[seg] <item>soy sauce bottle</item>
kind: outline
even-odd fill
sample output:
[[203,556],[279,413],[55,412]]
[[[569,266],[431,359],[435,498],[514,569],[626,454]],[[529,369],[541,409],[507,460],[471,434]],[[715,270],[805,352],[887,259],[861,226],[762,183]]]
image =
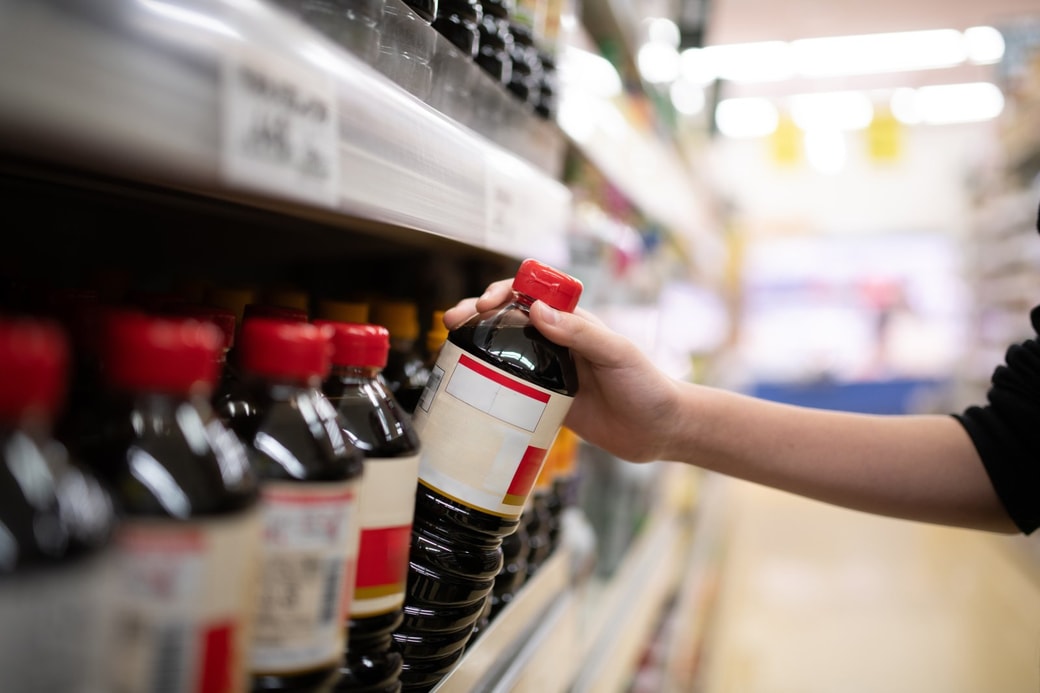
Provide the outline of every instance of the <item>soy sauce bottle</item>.
[[110,663],[109,691],[240,691],[247,682],[247,654],[252,632],[260,537],[258,485],[241,443],[214,416],[208,400],[217,377],[217,356],[223,341],[216,327],[193,320],[160,319],[133,312],[110,312],[104,317],[101,356],[107,393],[95,409],[97,418],[85,432],[81,447],[84,457],[112,489],[121,520],[116,536],[118,571],[115,581],[116,656]]
[[38,693],[52,691],[87,692],[105,690],[104,674],[115,654],[110,648],[111,602],[106,590],[112,579],[114,564],[110,542],[115,522],[113,503],[92,474],[70,461],[63,446],[51,437],[52,424],[65,394],[69,355],[65,336],[54,324],[28,319],[0,319],[0,537],[0,612],[0,666],[5,690]]
[[345,641],[344,630],[356,564],[358,535],[357,496],[363,465],[361,453],[344,438],[335,410],[319,389],[321,379],[330,372],[329,333],[309,323],[253,318],[244,321],[237,347],[244,394],[250,405],[230,419],[231,426],[246,444],[252,466],[260,478],[264,534],[258,620],[253,642],[251,667],[254,691],[329,691],[338,679]]
[[389,332],[379,325],[318,322],[333,330],[332,374],[323,382],[323,391],[339,414],[345,437],[365,455],[365,471],[361,486],[360,503],[361,532],[357,574],[350,610],[346,658],[337,690],[371,693],[400,691],[401,655],[393,646],[392,634],[401,622],[408,562],[420,444],[412,423],[378,375],[386,363],[389,347]]
[[390,347],[387,363],[381,375],[398,403],[410,414],[414,411],[423,392],[429,376],[429,371],[425,363],[417,342],[420,329],[416,303],[408,301],[381,301],[374,304],[372,308],[372,322],[387,328],[390,336]]
[[574,311],[582,288],[578,280],[531,259],[522,263],[513,281],[514,299],[504,306],[474,316],[449,333],[415,415],[415,427],[423,439],[404,620],[395,637],[405,658],[402,680],[407,690],[426,690],[435,685],[460,657],[502,566],[501,538],[515,531],[530,491],[547,452],[578,390],[577,376],[569,351],[547,340],[530,323],[528,311],[535,300],[542,300],[560,310]]

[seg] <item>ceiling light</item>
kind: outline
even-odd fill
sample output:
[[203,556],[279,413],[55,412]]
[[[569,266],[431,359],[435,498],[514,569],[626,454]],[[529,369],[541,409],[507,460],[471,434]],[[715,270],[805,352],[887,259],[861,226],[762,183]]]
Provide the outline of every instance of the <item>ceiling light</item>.
[[794,76],[793,57],[790,44],[780,41],[712,46],[703,49],[703,58],[706,62],[707,68],[719,78],[735,82],[760,82],[785,80]]
[[701,112],[704,108],[706,101],[704,90],[700,85],[689,82],[683,79],[679,79],[672,84],[669,91],[671,101],[676,110],[685,115],[695,115]]
[[1005,42],[1002,33],[993,27],[985,26],[967,28],[964,33],[964,38],[969,61],[976,64],[991,64],[1000,62],[1005,52]]
[[985,121],[996,117],[1002,112],[1004,105],[1003,94],[997,86],[991,83],[980,82],[948,85],[941,85],[922,87],[916,90],[916,105],[924,124],[948,124]]
[[723,134],[732,138],[743,138],[760,137],[768,135],[775,131],[779,121],[779,115],[777,109],[769,100],[762,98],[736,98],[721,101],[716,108],[715,118],[718,129]]
[[803,76],[812,77],[879,73],[949,67],[963,63],[967,56],[964,38],[961,32],[950,29],[794,40],[791,45],[798,72]]
[[867,128],[873,116],[873,107],[869,98],[862,92],[843,91],[823,93],[795,95],[790,98],[791,115],[798,127],[805,131],[816,129],[839,130],[853,130]]
[[612,98],[622,93],[622,83],[616,68],[605,58],[600,55],[568,45],[563,53],[558,67],[560,80],[568,89],[572,88],[602,98]]
[[640,48],[637,55],[637,63],[638,69],[643,79],[652,84],[659,84],[671,82],[678,78],[680,71],[679,67],[680,60],[678,51],[672,46],[661,43],[647,43]]

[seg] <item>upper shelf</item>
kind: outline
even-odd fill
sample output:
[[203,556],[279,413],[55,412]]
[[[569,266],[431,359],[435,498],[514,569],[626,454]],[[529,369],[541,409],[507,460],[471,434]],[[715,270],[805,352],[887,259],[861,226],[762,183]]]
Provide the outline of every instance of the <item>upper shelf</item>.
[[[347,227],[360,219],[446,238],[509,257],[535,256],[554,263],[563,259],[571,193],[557,179],[564,143],[562,133],[519,106],[498,86],[397,0],[387,0],[381,24],[374,28],[343,16],[318,31],[276,7],[257,0],[108,0],[97,2],[11,0],[0,5],[0,150],[10,155],[77,167],[87,171],[307,213],[316,210]],[[429,49],[419,58],[401,59],[405,44],[419,40]],[[382,70],[366,63],[362,51],[381,50]],[[384,75],[390,68],[406,73],[403,87]]]

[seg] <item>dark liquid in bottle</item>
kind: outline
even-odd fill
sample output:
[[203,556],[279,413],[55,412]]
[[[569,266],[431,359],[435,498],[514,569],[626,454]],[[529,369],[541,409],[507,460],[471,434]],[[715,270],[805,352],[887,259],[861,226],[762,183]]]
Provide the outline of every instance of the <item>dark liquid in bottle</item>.
[[503,567],[496,577],[494,586],[490,597],[491,609],[490,618],[494,619],[500,611],[510,603],[526,580],[527,574],[527,557],[529,549],[528,536],[525,528],[522,523],[517,530],[503,538],[501,548],[503,555]]
[[[360,453],[344,443],[335,411],[321,393],[312,388],[292,385],[268,384],[261,381],[248,381],[243,388],[250,406],[230,420],[230,425],[247,445],[253,467],[262,480],[301,482],[344,481],[358,478],[364,469]],[[325,667],[290,675],[253,675],[253,691],[294,691],[327,690],[339,678],[339,661]],[[274,449],[263,441],[278,441]]]
[[[384,459],[418,455],[419,439],[407,417],[390,394],[376,379],[334,374],[324,382],[323,390],[341,418],[344,432],[350,442],[365,454],[367,470]],[[402,621],[402,609],[395,609],[386,613],[362,617],[350,616],[347,653],[337,690],[370,693],[396,693],[401,687],[402,656],[394,646],[392,634]],[[413,477],[401,481],[411,488],[415,481]]]
[[428,23],[433,22],[437,14],[438,4],[437,0],[405,0],[405,4],[409,7]]
[[[459,503],[420,483],[417,494],[404,622],[394,636],[405,658],[402,680],[406,690],[427,690],[433,687],[459,659],[503,565],[501,539],[515,531],[521,520],[484,513]],[[484,362],[548,390],[572,397],[577,392],[577,375],[568,349],[552,343],[529,324],[527,316],[515,303],[504,308],[480,314],[449,333],[449,341]]]
[[421,355],[414,349],[406,350],[391,349],[388,355],[387,363],[382,373],[383,377],[396,400],[405,411],[409,413],[414,412],[424,390],[429,374],[428,370]]

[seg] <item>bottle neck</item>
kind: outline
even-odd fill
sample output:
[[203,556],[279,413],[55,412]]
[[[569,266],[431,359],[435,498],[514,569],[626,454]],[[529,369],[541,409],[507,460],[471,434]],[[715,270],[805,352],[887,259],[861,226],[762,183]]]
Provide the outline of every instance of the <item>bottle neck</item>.
[[518,292],[514,292],[513,305],[527,313],[529,313],[531,307],[536,299],[529,295]]

